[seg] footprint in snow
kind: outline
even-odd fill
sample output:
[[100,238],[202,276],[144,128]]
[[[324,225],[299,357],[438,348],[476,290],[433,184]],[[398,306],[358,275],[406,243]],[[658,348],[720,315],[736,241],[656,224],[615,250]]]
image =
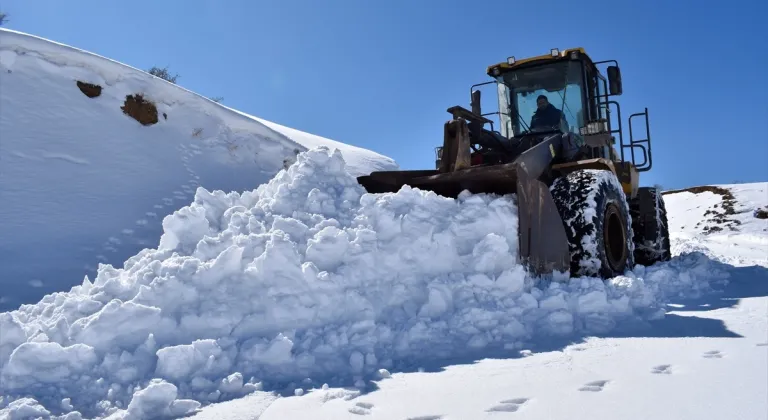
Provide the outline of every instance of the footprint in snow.
[[764,342],[766,343],[758,343],[757,346],[759,347],[763,347],[768,346],[768,342]]
[[427,415],[425,416],[410,417],[405,420],[439,420],[443,419],[443,415]]
[[709,351],[703,354],[703,357],[708,358],[721,358],[724,356],[723,355],[720,351],[714,350],[713,351]]
[[492,407],[485,411],[492,412],[515,412],[517,411],[530,400],[527,398],[513,398],[515,399],[502,400],[499,404]]
[[658,365],[653,368],[652,373],[657,374],[670,374],[672,373],[671,369],[671,365]]
[[600,380],[596,381],[590,382],[579,388],[580,391],[599,392],[603,390],[605,386],[609,381],[607,380]]
[[367,415],[371,414],[371,409],[373,408],[373,404],[364,402],[359,402],[355,404],[356,405],[347,410],[353,414],[363,415]]

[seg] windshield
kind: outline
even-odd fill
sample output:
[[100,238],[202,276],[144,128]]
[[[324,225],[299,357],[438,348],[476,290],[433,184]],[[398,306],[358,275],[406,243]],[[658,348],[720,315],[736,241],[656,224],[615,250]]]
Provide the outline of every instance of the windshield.
[[[582,67],[580,61],[562,61],[529,68],[525,68],[508,72],[497,77],[499,84],[499,96],[501,116],[501,131],[504,136],[510,138],[529,131],[546,131],[556,129],[578,133],[584,119],[582,101]],[[537,100],[544,105],[542,110],[537,113]],[[547,101],[538,100],[540,96],[546,97]],[[557,118],[561,111],[564,118]],[[547,121],[546,125],[541,123]]]

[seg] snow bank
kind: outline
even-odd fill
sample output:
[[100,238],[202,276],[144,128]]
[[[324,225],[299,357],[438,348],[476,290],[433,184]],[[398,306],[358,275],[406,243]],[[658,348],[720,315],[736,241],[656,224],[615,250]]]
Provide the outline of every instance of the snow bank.
[[407,361],[417,362],[493,348],[518,351],[524,343],[543,337],[608,332],[626,322],[663,317],[663,302],[670,297],[708,292],[711,281],[725,278],[704,256],[693,254],[605,282],[594,278],[577,279],[566,284],[534,282],[517,263],[517,213],[514,196],[462,195],[456,200],[406,187],[394,194],[367,195],[346,170],[341,152],[320,148],[299,154],[295,164],[255,190],[239,194],[197,189],[194,202],[162,220],[164,231],[158,249],[146,249],[125,262],[124,270],[102,265],[93,283],[87,278],[69,292],[49,295],[39,302],[0,316],[0,394],[8,396],[0,409],[47,410],[54,414],[112,415],[116,418],[140,418],[150,412],[180,415],[207,403],[233,398],[258,389],[333,378],[351,384]]

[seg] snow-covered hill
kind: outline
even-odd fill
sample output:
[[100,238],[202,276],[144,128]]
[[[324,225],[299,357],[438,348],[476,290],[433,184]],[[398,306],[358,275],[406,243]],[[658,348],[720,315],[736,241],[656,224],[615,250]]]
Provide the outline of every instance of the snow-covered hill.
[[[466,196],[453,200],[407,188],[395,194],[367,195],[346,170],[343,154],[322,148],[299,154],[297,163],[254,191],[227,194],[198,189],[193,203],[163,220],[164,233],[157,249],[146,249],[126,262],[124,270],[101,267],[98,276],[67,292],[50,295],[37,304],[0,315],[0,378],[6,414],[25,411],[46,416],[130,418],[191,415],[201,419],[351,419],[363,415],[383,419],[476,419],[522,411],[529,419],[572,418],[576,412],[590,419],[765,419],[768,363],[765,308],[768,294],[768,267],[759,261],[748,266],[723,263],[706,247],[715,236],[696,235],[698,251],[679,254],[669,262],[631,272],[604,283],[598,279],[577,279],[564,284],[538,284],[515,265],[517,216],[510,197]],[[751,244],[768,222],[760,219],[741,224]],[[672,219],[683,213],[672,195],[669,200]],[[735,209],[749,201],[734,187]],[[732,232],[733,253],[739,253],[739,232]],[[695,195],[683,200],[713,203],[708,196]],[[768,204],[752,193],[759,206]]]
[[[196,188],[201,185],[209,190],[240,191],[252,189],[269,179],[295,158],[295,152],[322,145],[343,150],[349,172],[358,175],[398,167],[392,160],[379,154],[262,120],[228,108],[144,72],[97,55],[26,34],[0,29],[0,232],[0,310],[15,308],[22,302],[35,302],[47,293],[64,290],[82,281],[84,273],[93,276],[98,263],[118,265],[145,247],[156,247],[163,217],[192,200]],[[146,112],[139,117],[150,125],[143,125],[122,110]],[[137,94],[156,106],[136,106]]]
[[751,183],[706,186],[667,192],[665,199],[675,210],[669,219],[673,248],[678,247],[677,252],[694,251],[703,252],[712,258],[734,265],[757,264],[768,267],[768,183]]

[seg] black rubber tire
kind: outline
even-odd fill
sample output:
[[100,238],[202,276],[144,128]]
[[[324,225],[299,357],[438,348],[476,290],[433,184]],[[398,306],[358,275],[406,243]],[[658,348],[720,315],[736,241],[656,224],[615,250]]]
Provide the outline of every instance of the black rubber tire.
[[571,275],[575,277],[588,276],[606,279],[620,275],[634,266],[634,248],[629,206],[620,183],[611,171],[586,169],[572,172],[555,180],[550,190],[564,224],[571,254]]
[[[634,256],[636,263],[648,266],[671,259],[671,249],[667,213],[663,197],[660,191],[653,187],[641,187],[638,191],[637,197],[630,201],[630,212],[633,222],[632,226],[634,234],[633,240],[635,249]],[[649,205],[644,215],[641,204],[641,200],[645,200]]]

